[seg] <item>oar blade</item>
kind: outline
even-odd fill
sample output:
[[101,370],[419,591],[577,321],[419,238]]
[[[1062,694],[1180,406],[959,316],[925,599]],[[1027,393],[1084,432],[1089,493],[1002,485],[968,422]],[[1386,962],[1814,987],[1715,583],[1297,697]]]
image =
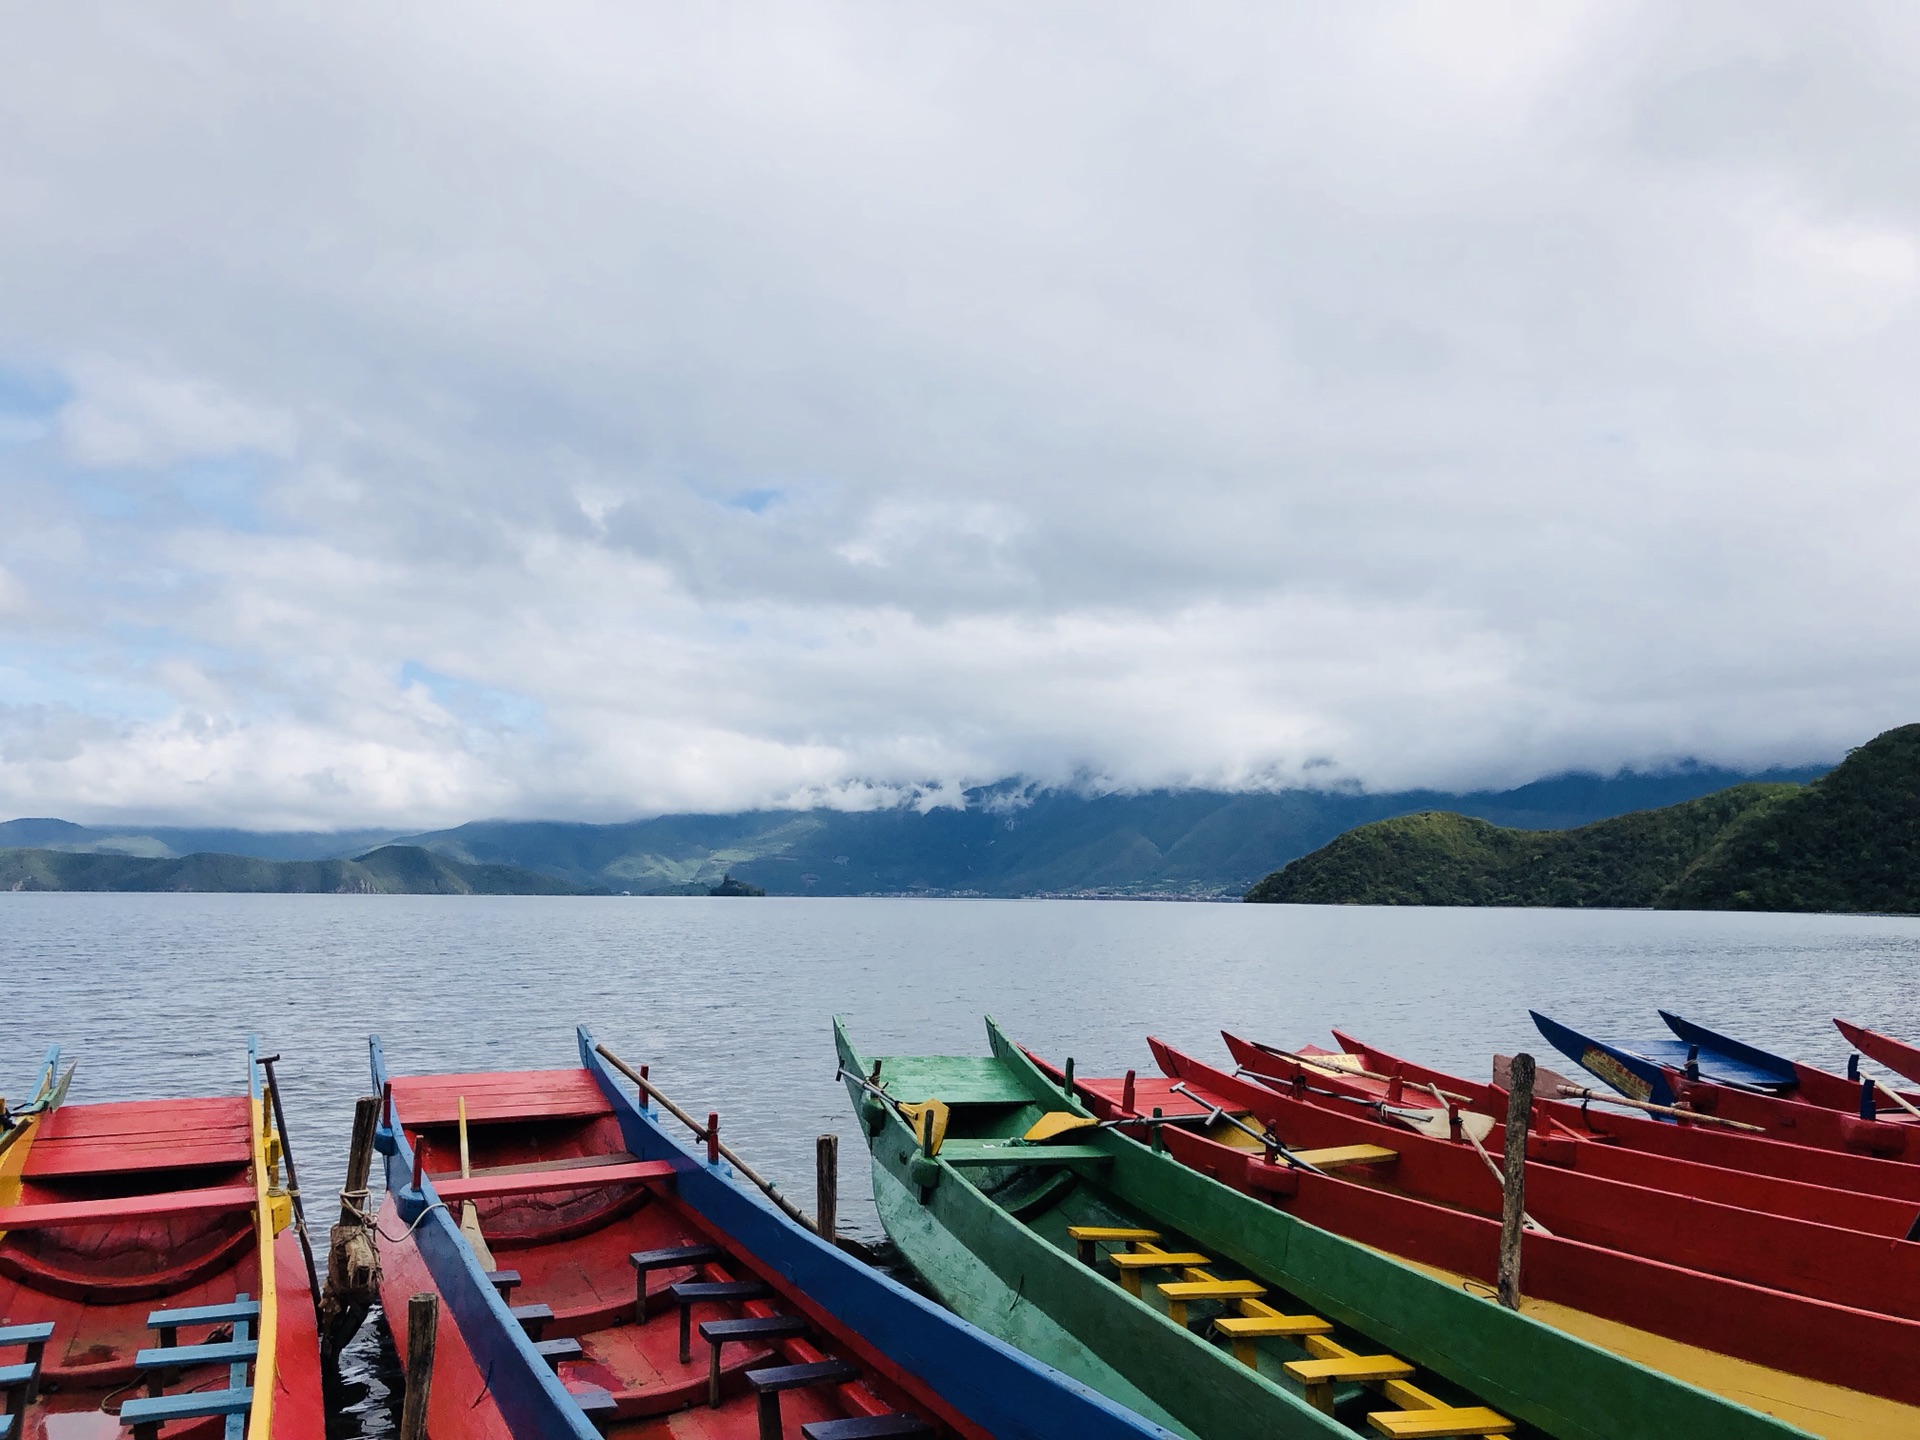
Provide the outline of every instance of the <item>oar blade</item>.
[[1098,1122],[1093,1117],[1077,1115],[1067,1112],[1049,1112],[1026,1131],[1021,1138],[1028,1143],[1044,1143],[1055,1139],[1061,1135],[1096,1126]]

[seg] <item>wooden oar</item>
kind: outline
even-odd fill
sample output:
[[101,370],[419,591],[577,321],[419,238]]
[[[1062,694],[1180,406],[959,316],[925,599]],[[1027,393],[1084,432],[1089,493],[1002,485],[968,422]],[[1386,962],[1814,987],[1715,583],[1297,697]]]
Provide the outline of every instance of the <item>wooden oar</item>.
[[[459,1228],[472,1247],[484,1270],[492,1272],[496,1267],[482,1233],[475,1203],[471,1200],[462,1202]],[[470,1164],[467,1114],[464,1095],[457,1098],[458,1130],[461,1175],[463,1179],[470,1178]]]
[[1019,1138],[1028,1143],[1045,1143],[1061,1135],[1090,1129],[1099,1130],[1136,1126],[1165,1126],[1207,1120],[1207,1116],[1152,1116],[1132,1115],[1098,1122],[1092,1117],[1059,1111],[1046,1113]]
[[1211,1112],[1207,1117],[1208,1125],[1223,1120],[1258,1142],[1264,1150],[1273,1152],[1284,1158],[1291,1167],[1322,1175],[1327,1173],[1302,1159],[1268,1132],[1259,1131],[1226,1112],[1225,1108],[1200,1097],[1189,1090],[1183,1082],[1175,1082],[1170,1089],[1201,1105],[1210,1107]]
[[1715,1125],[1751,1133],[1766,1134],[1765,1127],[1708,1114],[1634,1099],[1614,1094],[1597,1092],[1584,1087],[1562,1085],[1558,1087],[1561,1098],[1618,1105],[1683,1119],[1695,1123]]
[[[1367,1069],[1356,1063],[1349,1063],[1347,1056],[1305,1056],[1255,1041],[1255,1045],[1263,1051],[1302,1065],[1375,1080],[1390,1082],[1399,1077]],[[1449,1100],[1465,1103],[1473,1103],[1473,1097],[1442,1090],[1430,1084],[1426,1087]],[[1245,1072],[1257,1075],[1259,1072]]]

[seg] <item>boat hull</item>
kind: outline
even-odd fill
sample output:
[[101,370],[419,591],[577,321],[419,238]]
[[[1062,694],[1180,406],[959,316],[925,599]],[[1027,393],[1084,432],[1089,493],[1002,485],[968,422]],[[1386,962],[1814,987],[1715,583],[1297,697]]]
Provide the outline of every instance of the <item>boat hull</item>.
[[[1285,1213],[1115,1131],[1090,1134],[1085,1147],[1102,1155],[1097,1186],[1076,1182],[1279,1288],[1312,1310],[1474,1394],[1482,1403],[1555,1437],[1702,1436],[1783,1436],[1800,1431],[1571,1338]],[[905,1122],[886,1107],[863,1104],[857,1079],[848,1084],[864,1117],[889,1230],[910,1260],[928,1252],[947,1274],[942,1291],[977,1304],[984,1324],[999,1324],[993,1304],[1012,1290],[1015,1309],[1032,1305],[1197,1435],[1240,1435],[1272,1424],[1232,1393],[1212,1410],[1178,1387],[1197,1364],[1217,1383],[1243,1384],[1220,1353],[1138,1301],[1116,1303],[1114,1286],[990,1198],[944,1160],[920,1156]],[[1019,1107],[1002,1111],[1002,1122],[1013,1135],[1042,1112],[1079,1108],[990,1023],[993,1058],[990,1080],[1004,1107],[1017,1094]],[[961,1070],[950,1085],[928,1068],[986,1061],[886,1060],[903,1099],[924,1089],[958,1107]],[[839,1031],[842,1072],[864,1076],[868,1063]],[[921,1217],[902,1224],[903,1193]]]

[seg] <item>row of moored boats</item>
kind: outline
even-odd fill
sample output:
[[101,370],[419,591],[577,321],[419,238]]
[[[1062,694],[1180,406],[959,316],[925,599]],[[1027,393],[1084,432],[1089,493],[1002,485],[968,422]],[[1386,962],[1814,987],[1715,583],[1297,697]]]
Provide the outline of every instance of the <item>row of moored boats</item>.
[[[939,1437],[1543,1436],[1559,1440],[1816,1435],[1863,1440],[1920,1435],[1920,1092],[1920,1048],[1840,1021],[1853,1051],[1843,1072],[1819,1069],[1661,1011],[1668,1035],[1623,1043],[1534,1017],[1577,1080],[1541,1067],[1516,1102],[1501,1059],[1486,1082],[1443,1073],[1344,1035],[1293,1050],[1227,1033],[1225,1060],[1199,1058],[1151,1038],[1139,1069],[1090,1078],[989,1026],[986,1055],[869,1057],[836,1023],[839,1068],[871,1155],[874,1199],[888,1234],[936,1304],[817,1229],[720,1145],[716,1117],[698,1122],[581,1030],[576,1069],[421,1076],[391,1074],[373,1042],[374,1150],[384,1158],[386,1197],[371,1220],[380,1296],[428,1435],[444,1440],[591,1440],[594,1435],[825,1440]],[[249,1054],[244,1092],[222,1098],[67,1104],[68,1069],[51,1053],[27,1103],[0,1111],[0,1440],[325,1440],[328,1414],[315,1257],[307,1250],[269,1062]],[[1495,1297],[1502,1266],[1519,1277],[1517,1305]]]

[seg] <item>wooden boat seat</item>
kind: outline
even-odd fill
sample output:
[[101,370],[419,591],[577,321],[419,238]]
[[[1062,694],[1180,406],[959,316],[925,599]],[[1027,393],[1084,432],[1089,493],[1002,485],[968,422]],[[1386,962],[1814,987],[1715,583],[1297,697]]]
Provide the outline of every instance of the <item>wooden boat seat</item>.
[[1200,1252],[1171,1252],[1148,1248],[1112,1254],[1108,1258],[1119,1272],[1122,1286],[1128,1293],[1138,1297],[1142,1288],[1141,1272],[1165,1268],[1185,1269],[1210,1263],[1210,1257]]
[[780,1394],[786,1390],[845,1384],[860,1379],[859,1367],[841,1359],[827,1359],[819,1362],[772,1367],[745,1372],[745,1379],[758,1396],[758,1425],[760,1440],[781,1440]]
[[1335,1357],[1287,1362],[1283,1367],[1288,1374],[1304,1384],[1365,1381],[1409,1378],[1417,1368],[1393,1355],[1379,1354]]
[[938,1157],[957,1167],[995,1167],[1050,1166],[1085,1164],[1102,1165],[1110,1163],[1112,1157],[1099,1147],[1068,1145],[1024,1145],[1001,1141],[950,1141],[941,1146]]
[[699,1335],[710,1345],[709,1384],[709,1407],[718,1408],[720,1401],[721,1356],[724,1345],[730,1342],[765,1342],[802,1335],[811,1327],[803,1317],[790,1315],[761,1316],[703,1322],[699,1327]]
[[691,1314],[693,1306],[704,1303],[744,1303],[748,1301],[768,1298],[772,1291],[762,1281],[750,1281],[684,1282],[672,1286],[669,1292],[679,1308],[679,1357],[682,1364],[691,1363]]
[[245,1414],[251,1409],[253,1394],[252,1387],[235,1387],[217,1391],[199,1391],[170,1395],[142,1397],[123,1402],[120,1412],[121,1425],[133,1429],[134,1440],[158,1440],[162,1426],[174,1421]]
[[258,1354],[258,1342],[251,1340],[232,1341],[141,1349],[137,1351],[134,1364],[136,1371],[153,1372],[150,1377],[151,1393],[158,1394],[162,1377],[167,1373],[199,1365],[220,1364],[245,1364],[256,1359]]
[[1369,1144],[1356,1144],[1315,1150],[1304,1150],[1292,1152],[1295,1160],[1321,1170],[1333,1170],[1355,1165],[1369,1165],[1397,1161],[1400,1153],[1390,1148]]
[[509,1312],[513,1319],[518,1322],[529,1338],[537,1343],[543,1338],[545,1329],[554,1320],[554,1313],[549,1305],[540,1303],[509,1307]]
[[1096,1259],[1096,1246],[1101,1242],[1130,1244],[1159,1241],[1161,1232],[1139,1228],[1092,1226],[1069,1226],[1068,1237],[1076,1242],[1078,1257],[1084,1264],[1093,1265]]
[[235,1185],[94,1200],[35,1203],[0,1208],[0,1232],[200,1214],[213,1214],[254,1208],[257,1196],[251,1185]]
[[1187,1322],[1187,1305],[1193,1301],[1215,1299],[1228,1300],[1258,1298],[1266,1293],[1266,1287],[1253,1280],[1221,1280],[1208,1278],[1203,1280],[1187,1280],[1176,1282],[1163,1282],[1156,1286],[1168,1303],[1168,1316],[1177,1324],[1184,1326]]
[[556,1370],[562,1361],[581,1360],[584,1356],[584,1348],[578,1339],[570,1337],[536,1341],[533,1346],[534,1352],[551,1367]]
[[893,1437],[907,1437],[933,1434],[931,1427],[915,1416],[903,1412],[877,1416],[865,1416],[810,1422],[802,1425],[800,1430],[801,1440],[889,1440]]
[[612,1107],[587,1070],[576,1068],[570,1070],[478,1073],[396,1078],[393,1082],[393,1105],[408,1129],[459,1123],[459,1102],[464,1098],[469,1125],[518,1120],[586,1118],[612,1114]]
[[596,1430],[604,1434],[606,1427],[617,1415],[617,1403],[611,1393],[602,1387],[586,1387],[579,1389],[569,1389],[568,1394]]
[[440,1200],[448,1205],[486,1198],[499,1198],[668,1180],[675,1174],[672,1162],[661,1160],[538,1171],[517,1171],[503,1174],[475,1174],[471,1178],[451,1177],[432,1181]]
[[244,1097],[150,1101],[108,1102],[55,1110],[43,1119],[21,1175],[29,1181],[99,1174],[209,1167],[239,1167],[251,1163],[250,1107]]
[[486,1278],[495,1288],[504,1302],[510,1300],[510,1292],[523,1282],[519,1271],[508,1269],[487,1270]]
[[259,1301],[242,1298],[226,1303],[193,1307],[158,1310],[148,1313],[147,1326],[158,1331],[163,1346],[173,1346],[176,1342],[178,1329],[183,1326],[234,1324],[256,1321],[260,1316],[261,1308]]
[[15,1424],[15,1418],[10,1414],[0,1414],[0,1440],[10,1440],[13,1435]]
[[1384,1435],[1412,1440],[1438,1440],[1442,1437],[1491,1436],[1511,1433],[1515,1426],[1513,1421],[1488,1407],[1443,1407],[1419,1410],[1377,1411],[1368,1415],[1368,1422]]
[[[5,1397],[9,1412],[19,1409],[31,1401],[39,1379],[41,1368],[40,1361],[36,1361],[0,1367],[0,1397]],[[16,1406],[16,1394],[19,1398]]]
[[696,1243],[631,1253],[627,1259],[636,1272],[636,1323],[644,1324],[647,1317],[647,1279],[652,1270],[663,1268],[697,1267],[718,1260],[721,1254],[714,1246]]

